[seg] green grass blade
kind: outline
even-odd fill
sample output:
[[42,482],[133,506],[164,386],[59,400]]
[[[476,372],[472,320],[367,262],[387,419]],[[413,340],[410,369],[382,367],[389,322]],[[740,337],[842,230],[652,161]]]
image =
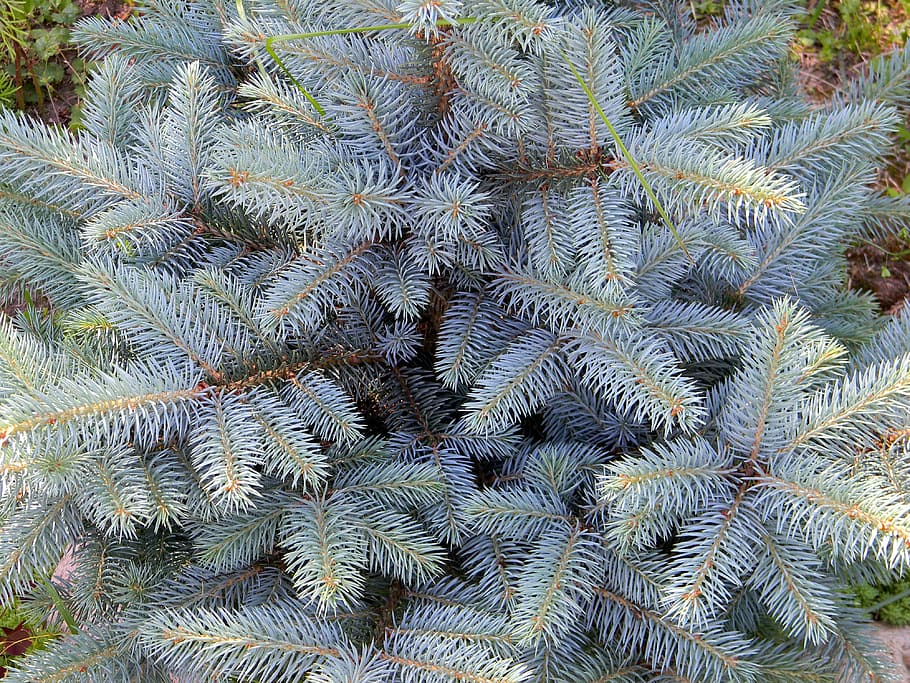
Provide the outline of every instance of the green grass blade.
[[55,607],[69,628],[71,633],[75,635],[79,631],[78,626],[73,614],[52,582],[41,577],[40,582],[45,588]]
[[[235,3],[239,18],[243,21],[246,21],[247,16],[243,4],[243,0],[236,0]],[[266,75],[266,71],[264,66],[261,60],[257,56],[255,60],[258,69],[260,73],[264,76]]]
[[[336,35],[356,34],[398,29],[411,29],[415,24],[411,22],[403,22],[362,27],[354,27],[293,34],[281,34],[269,37],[265,42],[265,49],[279,67],[322,117],[326,114],[324,109],[306,88],[304,88],[290,72],[275,51],[274,47],[276,43]],[[451,22],[447,20],[439,20],[436,26],[463,25],[474,23],[478,20],[473,17],[464,17]]]
[[[291,73],[273,48],[276,43],[335,35],[355,34],[398,29],[411,29],[415,24],[408,22],[402,22],[362,27],[354,27],[293,34],[281,34],[269,37],[265,42],[265,49],[279,67],[321,116],[325,116],[325,110],[312,95]],[[687,257],[691,260],[691,256],[675,226],[645,177],[636,161],[627,148],[613,125],[597,101],[592,91],[564,52],[563,57],[591,103],[606,126],[625,159],[638,178],[648,196]],[[478,20],[474,17],[459,18],[455,23],[461,25],[473,23]],[[452,25],[452,21],[440,20],[438,26]]]
[[598,102],[593,92],[567,56],[563,51],[563,58],[587,96],[592,105],[604,123],[614,140],[621,153],[641,183],[646,193],[685,254],[691,262],[693,260],[671,218],[657,197],[649,183],[642,173],[641,169]]

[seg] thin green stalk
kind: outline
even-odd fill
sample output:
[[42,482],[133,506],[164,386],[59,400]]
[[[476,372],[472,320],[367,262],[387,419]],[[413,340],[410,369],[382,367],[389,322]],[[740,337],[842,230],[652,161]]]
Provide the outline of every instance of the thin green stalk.
[[69,628],[71,633],[75,635],[79,631],[77,623],[72,613],[59,593],[53,583],[41,577],[40,581],[44,586],[56,609]]
[[[274,46],[277,43],[328,36],[355,34],[400,29],[406,30],[415,27],[413,21],[360,27],[353,27],[292,34],[279,34],[266,39],[265,48],[267,52],[300,92],[304,95],[320,116],[325,116],[325,110],[313,96],[293,75],[275,51]],[[625,159],[640,181],[645,191],[687,257],[692,260],[691,256],[675,226],[633,157],[609,119],[597,101],[594,94],[564,52],[563,57],[586,94],[589,100],[605,124]],[[447,20],[439,20],[436,26],[463,25],[476,23],[477,17],[464,17],[451,22]],[[238,8],[243,0],[237,0]]]
[[893,603],[905,598],[910,597],[910,589],[906,589],[901,592],[889,597],[882,601],[865,609],[868,613],[872,614]]
[[[243,21],[246,21],[246,16],[245,9],[243,5],[243,0],[236,0],[235,3],[239,18]],[[256,60],[257,67],[259,71],[264,77],[267,73],[263,64],[261,60],[257,56]]]
[[882,246],[871,240],[861,237],[857,240],[862,243],[870,246],[885,254],[890,260],[900,260],[910,255],[910,249],[902,249],[897,251],[893,251]]
[[641,169],[598,102],[593,92],[572,63],[567,54],[563,51],[563,58],[587,96],[590,102],[607,128],[624,158],[638,178],[648,196],[687,257],[694,262],[681,237],[665,209],[657,197],[649,183],[642,173]]
[[[398,29],[410,29],[416,25],[412,22],[397,23],[360,27],[356,27],[291,34],[281,34],[267,38],[265,42],[265,48],[268,53],[300,92],[304,95],[321,117],[325,115],[324,109],[306,88],[301,85],[281,60],[273,47],[275,43],[329,36],[365,33]],[[436,26],[463,25],[474,23],[478,20],[473,17],[458,18],[453,22],[446,20],[440,20],[436,22]]]
[[807,27],[810,29],[814,28],[827,4],[827,0],[818,0],[814,8],[807,21]]

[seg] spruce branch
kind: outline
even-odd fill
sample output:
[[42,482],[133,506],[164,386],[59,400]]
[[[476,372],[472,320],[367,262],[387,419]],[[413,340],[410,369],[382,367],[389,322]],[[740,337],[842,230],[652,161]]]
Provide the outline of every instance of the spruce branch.
[[[409,30],[418,25],[414,22],[400,22],[394,23],[370,26],[351,27],[304,33],[272,35],[265,39],[264,47],[270,56],[295,86],[306,98],[320,116],[326,116],[326,110],[321,106],[307,89],[302,86],[288,69],[277,53],[274,47],[275,43],[310,39],[328,36],[367,33],[389,30]],[[445,19],[438,19],[434,25],[440,27],[475,23],[478,19],[471,17],[461,17],[453,20]]]
[[670,2],[603,7],[527,0],[297,0],[291,3],[156,0],[126,23],[83,22],[74,33],[90,53],[107,57],[90,80],[82,129],[69,133],[12,115],[0,116],[0,280],[0,476],[0,596],[51,610],[44,583],[65,554],[76,567],[61,593],[77,629],[25,658],[12,680],[74,681],[267,680],[506,683],[683,680],[693,683],[884,680],[886,669],[842,593],[849,582],[887,580],[910,564],[906,418],[909,407],[907,320],[884,321],[871,296],[842,290],[843,249],[856,237],[902,225],[902,204],[876,195],[874,176],[906,100],[906,50],[873,67],[824,107],[809,107],[785,58],[793,17],[783,1],[730,3],[710,26],[698,26]]
[[692,259],[674,224],[666,210],[655,194],[648,180],[642,173],[641,169],[598,102],[593,92],[572,63],[567,55],[563,53],[565,61],[613,138],[624,159],[632,169],[642,186],[648,197],[656,208],[665,224],[674,236],[687,257]]

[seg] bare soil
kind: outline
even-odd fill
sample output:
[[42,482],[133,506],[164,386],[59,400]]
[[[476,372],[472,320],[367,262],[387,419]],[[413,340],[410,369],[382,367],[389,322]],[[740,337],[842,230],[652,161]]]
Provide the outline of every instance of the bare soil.
[[[61,82],[54,84],[53,90],[46,99],[42,108],[35,105],[28,108],[28,112],[51,124],[68,125],[73,115],[73,109],[80,102],[76,80],[80,77],[72,62],[80,55],[76,49],[68,48],[55,58],[64,68],[64,77]],[[133,10],[133,2],[120,0],[74,0],[81,11],[80,17],[96,16],[115,19],[127,19]]]
[[905,301],[910,295],[910,245],[893,237],[879,243],[862,245],[848,250],[848,283],[851,288],[872,292],[876,296],[883,311],[894,314],[903,307]]
[[[910,245],[894,237],[869,244],[861,244],[847,251],[849,287],[874,293],[884,313],[893,313],[900,309],[906,299],[910,298]],[[859,75],[875,55],[858,53],[850,50],[840,50],[831,62],[822,61],[813,50],[797,48],[796,55],[800,65],[800,86],[812,101],[821,104],[835,93],[847,82]],[[910,144],[895,146],[879,176],[878,183],[881,189],[900,188],[902,181],[910,172]],[[835,31],[841,19],[833,3],[827,2],[815,26]],[[903,10],[895,3],[890,3],[890,11],[893,22],[906,20]],[[820,0],[809,3],[811,11]],[[882,53],[892,46],[880,45]]]
[[875,625],[878,637],[888,651],[899,677],[893,683],[910,683],[910,627],[897,627],[879,623]]

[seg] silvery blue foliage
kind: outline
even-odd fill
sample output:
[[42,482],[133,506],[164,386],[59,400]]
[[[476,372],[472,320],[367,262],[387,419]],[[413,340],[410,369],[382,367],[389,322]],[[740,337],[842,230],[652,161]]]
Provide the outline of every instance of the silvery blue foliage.
[[[91,80],[80,131],[72,133],[11,113],[0,114],[0,266],[10,294],[30,303],[0,320],[0,602],[17,595],[43,605],[45,583],[66,551],[75,569],[60,591],[79,628],[23,661],[9,681],[307,681],[311,683],[592,683],[604,681],[798,682],[887,680],[887,669],[844,589],[850,582],[895,576],[910,569],[910,314],[886,321],[869,296],[845,289],[843,252],[852,237],[908,223],[908,205],[876,194],[873,175],[910,100],[910,50],[887,56],[823,107],[811,107],[801,98],[787,53],[794,9],[784,2],[729,2],[719,24],[697,31],[686,2],[549,3],[532,0],[193,0],[151,3],[127,23],[85,19],[74,33],[85,50],[105,59]],[[573,72],[579,72],[673,224],[671,230]],[[358,30],[268,43],[270,36]]]

